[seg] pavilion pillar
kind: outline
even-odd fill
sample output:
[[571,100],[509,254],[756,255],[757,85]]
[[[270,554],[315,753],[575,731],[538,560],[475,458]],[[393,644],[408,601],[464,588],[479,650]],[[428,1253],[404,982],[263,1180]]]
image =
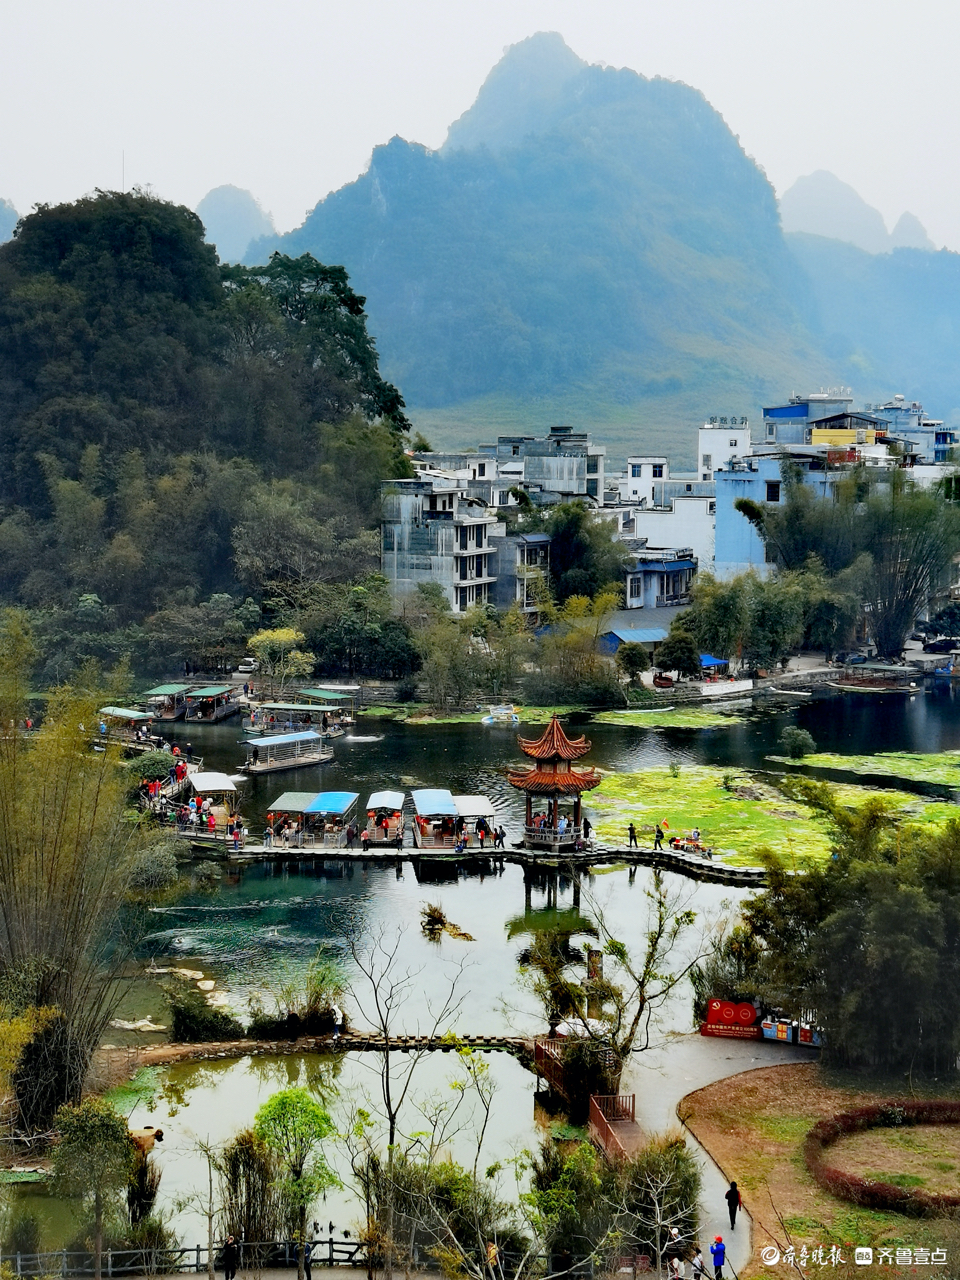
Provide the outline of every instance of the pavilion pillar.
[[580,868],[577,866],[573,866],[573,908],[579,909],[581,901],[581,885]]
[[526,795],[526,825],[528,829],[533,825],[532,810],[532,795],[528,792]]

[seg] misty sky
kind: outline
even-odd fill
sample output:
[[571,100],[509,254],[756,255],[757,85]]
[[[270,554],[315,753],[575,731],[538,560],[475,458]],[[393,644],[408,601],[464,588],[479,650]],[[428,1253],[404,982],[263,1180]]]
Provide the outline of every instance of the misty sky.
[[505,46],[539,30],[558,30],[581,58],[684,81],[702,90],[781,192],[800,174],[829,168],[884,214],[889,228],[906,208],[921,218],[935,244],[960,250],[960,78],[956,76],[960,6],[951,0],[540,0],[166,0],[4,0],[0,51],[0,194],[26,213],[34,203],[68,200],[96,187],[119,188],[124,151],[126,180],[193,207],[210,188],[227,182],[251,189],[283,231],[297,225],[318,199],[365,169],[372,147],[396,134],[436,147],[443,142],[448,124],[468,107]]

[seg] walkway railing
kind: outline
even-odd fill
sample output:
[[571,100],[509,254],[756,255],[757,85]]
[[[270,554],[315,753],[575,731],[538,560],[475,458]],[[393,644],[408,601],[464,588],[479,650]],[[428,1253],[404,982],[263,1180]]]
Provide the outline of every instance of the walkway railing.
[[619,1122],[635,1123],[635,1095],[591,1095],[589,1113],[588,1130],[609,1156],[627,1157],[628,1152],[614,1126]]
[[[205,1245],[191,1247],[161,1248],[133,1250],[103,1250],[101,1265],[103,1276],[155,1275],[182,1272],[203,1272],[207,1271],[209,1251]],[[62,1250],[57,1252],[0,1254],[0,1265],[7,1265],[15,1276],[92,1276],[95,1272],[95,1255],[91,1252]],[[364,1242],[331,1237],[312,1241],[312,1263],[319,1266],[366,1266],[366,1252]],[[293,1241],[245,1244],[241,1246],[241,1269],[256,1264],[257,1268],[297,1268],[298,1247]],[[214,1264],[222,1270],[222,1244],[214,1248]]]

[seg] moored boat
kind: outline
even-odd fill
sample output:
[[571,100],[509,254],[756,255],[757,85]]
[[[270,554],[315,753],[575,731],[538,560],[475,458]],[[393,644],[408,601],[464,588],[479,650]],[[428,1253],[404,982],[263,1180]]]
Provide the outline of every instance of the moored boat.
[[481,722],[485,725],[515,725],[520,722],[520,718],[513,704],[501,704],[499,705],[488,705],[488,714],[482,717]]
[[229,684],[200,687],[192,689],[189,694],[185,717],[187,721],[203,723],[215,723],[238,714],[241,709],[235,695],[237,691],[235,686]]
[[175,721],[183,717],[186,713],[189,692],[193,686],[180,683],[171,683],[158,686],[147,691],[142,696],[147,712],[159,721]]
[[361,685],[317,685],[297,691],[297,698],[316,703],[332,704],[339,711],[341,723],[348,726],[355,722],[362,692]]
[[366,806],[366,842],[373,845],[395,844],[399,848],[402,844],[405,824],[403,815],[404,793],[399,791],[385,790],[372,793],[368,799]]
[[285,792],[271,805],[267,818],[273,828],[272,847],[276,849],[294,848],[342,847],[348,844],[348,828],[355,831],[354,821],[359,794],[345,791],[330,791],[321,793]]
[[245,763],[239,767],[243,772],[253,775],[316,765],[333,759],[333,749],[326,744],[322,733],[311,730],[301,732],[250,738],[244,742],[247,757]]
[[344,736],[341,711],[336,706],[280,702],[263,702],[255,705],[242,722],[244,730],[252,734],[259,733],[266,734],[314,730],[330,738]]
[[191,805],[183,807],[177,823],[178,834],[188,839],[192,844],[202,847],[221,844],[232,845],[236,850],[243,847],[243,821],[238,812],[238,792],[236,784],[230,776],[218,771],[197,771],[188,775],[188,785],[195,794]]
[[149,712],[137,709],[112,706],[100,708],[97,738],[98,742],[116,742],[135,751],[154,750],[162,741],[151,733],[153,718]]
[[846,666],[838,679],[829,682],[831,687],[849,692],[891,694],[918,694],[924,692],[922,673],[914,667],[867,661],[863,663]]
[[456,822],[459,815],[452,793],[446,789],[427,788],[411,791],[415,812],[413,832],[416,845],[423,849],[444,848],[453,848],[456,843]]
[[492,847],[496,828],[495,809],[487,796],[468,795],[453,797],[458,814],[455,824],[456,845],[462,839],[466,847],[477,848]]

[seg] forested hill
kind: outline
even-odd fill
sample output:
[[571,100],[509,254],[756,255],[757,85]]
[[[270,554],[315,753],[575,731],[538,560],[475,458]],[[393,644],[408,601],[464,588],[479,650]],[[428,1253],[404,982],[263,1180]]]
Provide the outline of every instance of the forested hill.
[[[406,474],[403,402],[396,388],[382,379],[362,303],[341,267],[279,257],[258,268],[221,267],[196,213],[142,194],[99,193],[72,204],[38,208],[0,252],[0,600],[32,609],[46,660],[62,672],[86,653],[110,659],[127,652],[147,670],[256,626],[261,599],[293,594],[306,584],[354,580],[378,566],[376,533],[380,479]],[[252,598],[243,620],[232,616],[247,594]]]
[[578,419],[656,420],[667,405],[675,421],[722,404],[729,412],[751,413],[758,400],[828,374],[807,328],[809,301],[801,273],[783,241],[774,191],[703,95],[686,85],[583,63],[556,36],[538,35],[509,50],[439,153],[397,138],[375,150],[367,173],[317,205],[302,227],[277,241],[284,250],[343,262],[365,296],[387,375],[403,387],[408,403],[422,411],[472,403],[489,430],[510,401],[520,414],[560,415],[566,405]]

